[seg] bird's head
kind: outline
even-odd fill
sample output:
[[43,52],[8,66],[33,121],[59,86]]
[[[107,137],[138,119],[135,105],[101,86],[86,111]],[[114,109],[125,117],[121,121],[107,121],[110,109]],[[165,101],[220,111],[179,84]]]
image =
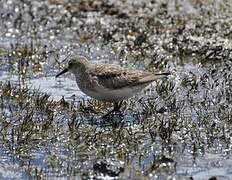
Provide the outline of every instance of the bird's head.
[[68,66],[62,71],[56,75],[56,78],[63,74],[67,72],[70,72],[74,74],[75,75],[79,75],[79,74],[84,72],[86,69],[86,68],[90,63],[86,57],[82,56],[78,56],[71,58],[68,63]]

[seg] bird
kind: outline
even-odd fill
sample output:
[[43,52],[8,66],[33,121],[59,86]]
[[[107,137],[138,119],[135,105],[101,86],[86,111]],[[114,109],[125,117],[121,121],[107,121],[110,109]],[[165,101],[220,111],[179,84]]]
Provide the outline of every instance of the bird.
[[75,76],[77,85],[82,92],[89,96],[93,98],[101,101],[114,103],[114,108],[106,114],[106,116],[114,111],[119,111],[123,101],[135,95],[141,91],[151,83],[159,78],[168,76],[171,72],[159,72],[153,73],[151,72],[134,69],[125,68],[118,65],[112,64],[100,64],[94,63],[88,60],[85,56],[78,55],[71,58],[70,59],[66,68],[56,75],[56,78],[67,72],[71,72]]

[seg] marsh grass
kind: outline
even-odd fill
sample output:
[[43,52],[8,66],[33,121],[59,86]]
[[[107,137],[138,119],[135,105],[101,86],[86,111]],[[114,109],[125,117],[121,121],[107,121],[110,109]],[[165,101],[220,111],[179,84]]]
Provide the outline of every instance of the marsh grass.
[[[189,93],[197,90],[190,87],[185,99],[178,99],[178,94],[169,93],[174,89],[168,80],[161,83],[156,86],[157,92],[161,94],[155,99],[142,99],[137,103],[133,103],[133,99],[125,104],[124,114],[133,114],[135,109],[139,110],[138,115],[130,118],[130,121],[123,120],[117,121],[117,115],[111,119],[112,124],[110,126],[99,120],[101,114],[108,106],[94,100],[89,101],[81,100],[74,102],[66,102],[63,98],[59,101],[54,101],[46,93],[42,93],[37,90],[32,90],[27,87],[18,87],[9,83],[1,83],[1,137],[2,145],[12,157],[22,162],[22,166],[31,176],[36,177],[64,176],[72,174],[74,176],[87,176],[94,175],[98,176],[102,173],[105,175],[126,177],[129,170],[129,164],[134,164],[132,171],[142,170],[144,172],[143,176],[149,176],[149,174],[155,172],[161,177],[165,177],[170,173],[174,173],[176,164],[179,158],[186,155],[191,154],[193,160],[209,152],[220,151],[227,158],[231,152],[230,141],[231,111],[231,107],[226,109],[220,105],[215,108],[215,99],[210,99],[206,94],[202,102],[196,102],[191,97]],[[34,164],[41,153],[43,154],[43,164],[38,165]],[[162,111],[159,105],[163,99],[163,104],[166,108]],[[113,158],[112,161],[98,161],[98,159],[108,159],[109,157]],[[193,81],[190,86],[196,86]],[[167,171],[168,173],[164,176],[163,173]],[[113,163],[115,161],[117,165]]]
[[[0,138],[1,150],[24,170],[30,178],[44,179],[61,178],[99,179],[108,177],[123,179],[162,179],[175,178],[180,179],[193,178],[200,172],[214,171],[223,168],[227,170],[223,176],[229,177],[232,151],[231,140],[232,109],[231,42],[231,24],[230,20],[231,10],[231,5],[225,2],[197,1],[175,1],[173,5],[166,1],[136,2],[119,1],[112,3],[105,1],[82,1],[78,3],[70,1],[44,0],[39,3],[35,1],[13,1],[0,4],[1,45],[0,49],[1,67],[0,74],[4,77],[4,72],[10,76],[16,76],[16,79],[6,78],[0,82]],[[69,86],[68,82],[73,80],[68,76],[58,82],[53,80],[54,85],[49,83],[49,88],[56,88],[57,92],[65,89],[63,97],[59,99],[54,99],[55,94],[48,93],[42,88],[35,88],[32,80],[44,81],[43,77],[54,77],[59,68],[64,66],[71,52],[86,55],[93,61],[106,62],[113,61],[123,66],[136,67],[152,71],[156,69],[172,71],[170,78],[160,80],[150,86],[138,96],[132,98],[123,103],[121,115],[115,114],[106,120],[101,118],[113,105],[82,97],[69,98],[65,94],[69,92],[77,94],[76,87]],[[185,12],[183,6],[188,6],[192,12]]]

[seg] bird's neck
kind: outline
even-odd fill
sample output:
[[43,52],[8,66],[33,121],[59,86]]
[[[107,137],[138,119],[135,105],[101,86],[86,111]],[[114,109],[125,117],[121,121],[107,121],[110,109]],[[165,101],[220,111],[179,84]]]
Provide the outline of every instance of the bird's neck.
[[76,79],[81,79],[85,77],[86,76],[86,72],[87,72],[91,65],[90,63],[83,65],[78,68],[74,74],[75,74]]
[[92,65],[90,62],[85,62],[85,63],[80,65],[74,72],[72,72],[75,76],[77,82],[81,82],[81,81],[86,79],[88,70],[91,69]]
[[85,89],[88,88],[88,89],[92,88],[92,86],[90,82],[90,80],[87,73],[85,72],[87,71],[83,71],[82,73],[75,74],[76,82],[78,86],[81,90],[85,92]]

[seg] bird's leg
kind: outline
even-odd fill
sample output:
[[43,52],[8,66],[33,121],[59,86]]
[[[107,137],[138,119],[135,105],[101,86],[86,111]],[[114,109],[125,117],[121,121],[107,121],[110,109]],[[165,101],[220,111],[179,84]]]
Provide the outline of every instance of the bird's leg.
[[112,113],[114,112],[114,109],[111,110],[107,112],[107,113],[100,117],[102,118],[103,118],[103,119],[107,117]]
[[108,112],[101,117],[104,118],[105,118],[111,114],[111,113],[116,112],[120,112],[120,107],[122,106],[122,102],[124,101],[119,101],[121,102],[115,102],[114,105],[113,109]]
[[119,101],[121,102],[114,103],[114,110],[113,108],[114,112],[116,112],[118,114],[120,119],[123,120],[124,115],[122,113],[120,109],[122,105],[123,101]]
[[122,105],[123,101],[118,102],[114,103],[114,109],[113,110],[117,112],[119,112]]

